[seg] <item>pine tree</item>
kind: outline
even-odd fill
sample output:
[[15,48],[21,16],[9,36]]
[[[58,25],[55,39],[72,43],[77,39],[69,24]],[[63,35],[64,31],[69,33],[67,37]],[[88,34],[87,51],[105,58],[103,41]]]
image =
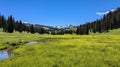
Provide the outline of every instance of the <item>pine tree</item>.
[[13,33],[14,31],[14,22],[15,24],[13,17],[11,16],[13,15],[9,16],[7,21],[8,27],[8,31],[6,32],[10,33]]
[[35,33],[34,30],[34,26],[32,25],[30,25],[30,31],[33,35]]
[[2,28],[2,17],[0,13],[0,28]]

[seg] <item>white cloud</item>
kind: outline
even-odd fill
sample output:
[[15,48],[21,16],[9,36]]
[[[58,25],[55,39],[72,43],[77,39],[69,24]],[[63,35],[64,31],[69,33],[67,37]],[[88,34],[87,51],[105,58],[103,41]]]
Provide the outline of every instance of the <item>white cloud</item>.
[[96,14],[100,15],[104,15],[109,13],[109,11],[105,11],[107,12],[96,12]]
[[113,9],[109,11],[103,12],[96,12],[96,14],[100,16],[103,15],[107,14],[111,11],[113,11],[111,12],[115,11],[115,9]]
[[27,22],[22,22],[25,23],[29,23]]
[[113,9],[111,10],[112,12],[116,10],[117,9]]

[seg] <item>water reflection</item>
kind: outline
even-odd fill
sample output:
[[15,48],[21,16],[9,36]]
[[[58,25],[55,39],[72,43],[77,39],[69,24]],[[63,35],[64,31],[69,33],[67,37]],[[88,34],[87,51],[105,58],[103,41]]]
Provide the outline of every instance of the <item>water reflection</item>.
[[9,57],[7,51],[2,51],[4,52],[0,52],[0,60],[1,60],[5,59]]
[[36,41],[31,42],[25,43],[29,45],[30,45],[39,43]]
[[10,47],[10,48],[1,52],[0,53],[0,60],[6,59],[14,55],[13,53],[14,47]]

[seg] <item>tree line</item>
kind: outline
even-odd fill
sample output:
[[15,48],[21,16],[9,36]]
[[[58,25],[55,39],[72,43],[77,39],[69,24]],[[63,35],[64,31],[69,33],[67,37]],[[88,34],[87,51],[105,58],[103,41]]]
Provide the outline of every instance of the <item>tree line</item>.
[[90,22],[85,23],[87,24],[80,25],[77,29],[76,34],[81,35],[88,35],[89,33],[93,33],[100,32],[98,33],[107,32],[110,30],[120,28],[120,8],[118,8],[114,11],[112,11],[107,14],[103,16],[103,18],[95,20],[96,21]]
[[58,29],[54,28],[56,29],[52,28],[48,29],[43,28],[43,26],[36,24],[36,25],[25,23],[20,20],[15,20],[13,16],[11,15],[6,18],[5,16],[0,14],[0,28],[4,29],[3,30],[3,32],[11,33],[16,32],[21,32],[19,33],[25,32],[35,34],[33,33],[46,34],[58,35],[69,34],[73,34],[73,31],[71,30],[62,30]]
[[42,34],[47,33],[45,29],[39,26],[31,24],[23,23],[21,20],[17,21],[19,20],[16,21],[12,15],[8,16],[7,20],[5,17],[5,16],[0,14],[0,28],[3,28],[3,32],[11,33],[15,32],[19,31],[17,32],[23,33],[21,32],[34,33],[32,34],[37,33]]

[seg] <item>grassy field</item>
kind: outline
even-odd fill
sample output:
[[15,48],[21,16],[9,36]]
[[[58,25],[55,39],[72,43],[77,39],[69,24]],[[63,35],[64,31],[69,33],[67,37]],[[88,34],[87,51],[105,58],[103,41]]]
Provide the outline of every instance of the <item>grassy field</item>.
[[35,40],[39,40],[40,38],[39,34],[34,34],[36,35],[32,34],[22,33],[21,34],[16,32],[17,33],[8,33],[0,32],[0,49],[4,49],[10,46],[11,45],[18,45],[31,41]]
[[[13,51],[15,55],[15,56],[0,61],[0,67],[120,67],[120,35],[85,35],[81,36],[75,35],[45,35],[33,34],[21,33],[23,34],[17,33],[11,33],[13,34],[3,33],[1,31],[0,36],[0,49],[6,48],[10,46],[11,45],[20,45],[19,48],[17,48]],[[39,41],[39,43],[38,44],[30,45],[25,44],[26,42],[30,42],[31,41]]]
[[109,30],[109,32],[97,33],[99,32],[95,33],[90,33],[90,35],[120,35],[120,28],[118,29]]

